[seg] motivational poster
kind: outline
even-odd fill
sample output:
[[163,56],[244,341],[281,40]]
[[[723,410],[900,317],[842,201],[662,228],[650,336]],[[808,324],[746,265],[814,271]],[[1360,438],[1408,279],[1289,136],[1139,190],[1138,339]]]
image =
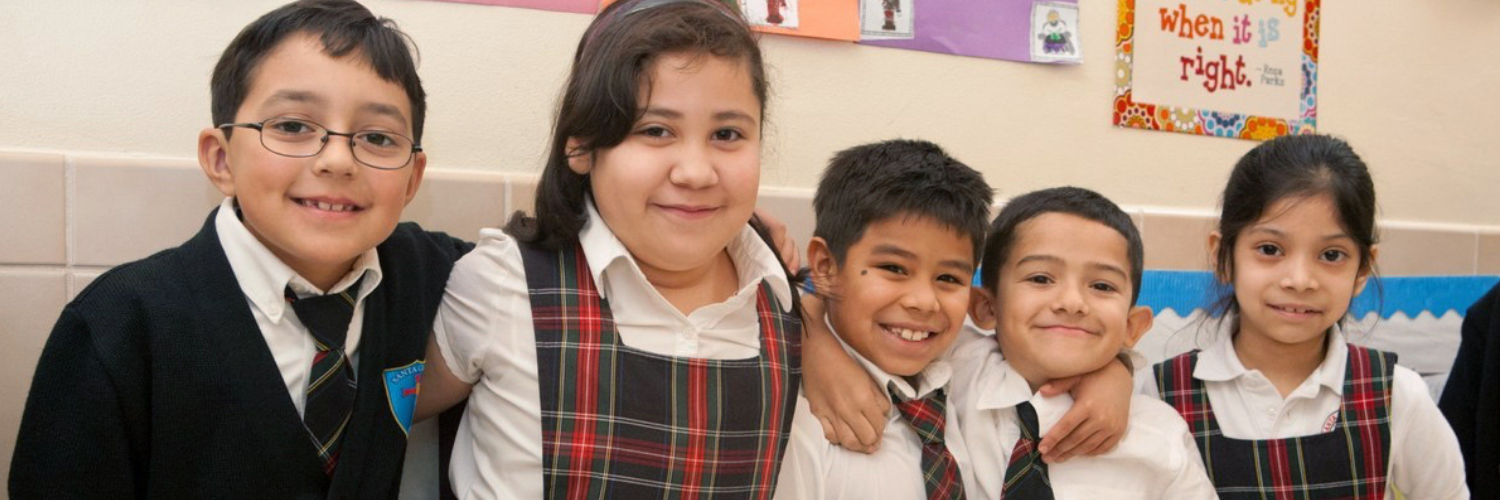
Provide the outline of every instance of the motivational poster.
[[1258,140],[1315,131],[1318,46],[1319,0],[1119,0],[1115,63],[1116,93],[1113,105],[1113,121],[1116,126]]

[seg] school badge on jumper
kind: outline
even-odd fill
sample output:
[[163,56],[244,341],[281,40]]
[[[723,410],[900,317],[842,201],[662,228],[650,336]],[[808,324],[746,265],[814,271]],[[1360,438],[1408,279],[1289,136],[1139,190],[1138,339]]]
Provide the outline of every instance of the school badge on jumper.
[[420,383],[421,375],[425,368],[425,360],[418,360],[404,366],[386,369],[383,373],[384,382],[392,415],[405,433],[409,434],[414,415],[416,402],[420,389]]

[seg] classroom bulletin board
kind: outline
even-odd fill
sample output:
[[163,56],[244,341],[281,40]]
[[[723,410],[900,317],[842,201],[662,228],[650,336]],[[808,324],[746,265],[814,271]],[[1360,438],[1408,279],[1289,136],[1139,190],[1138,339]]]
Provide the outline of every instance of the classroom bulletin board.
[[1317,117],[1317,84],[1320,0],[1119,0],[1115,63],[1116,94],[1113,104],[1113,121],[1116,126],[1255,140],[1264,140],[1284,135],[1315,132]]

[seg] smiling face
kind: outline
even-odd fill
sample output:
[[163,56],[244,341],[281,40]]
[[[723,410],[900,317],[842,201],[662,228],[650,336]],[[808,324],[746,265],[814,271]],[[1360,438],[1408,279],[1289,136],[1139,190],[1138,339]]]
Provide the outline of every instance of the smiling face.
[[[1286,346],[1307,346],[1311,349],[1320,348],[1329,329],[1346,314],[1352,299],[1362,288],[1367,276],[1359,261],[1359,247],[1339,224],[1336,207],[1327,195],[1306,197],[1288,197],[1273,203],[1262,217],[1241,231],[1233,249],[1233,281],[1235,297],[1240,309],[1237,341],[1246,340]],[[1211,246],[1217,247],[1219,239],[1215,234],[1210,241]]]
[[760,103],[752,89],[749,72],[744,62],[709,55],[669,54],[659,57],[649,71],[649,84],[642,85],[642,115],[621,144],[572,159],[569,166],[577,173],[590,175],[594,202],[607,225],[633,255],[649,279],[661,273],[692,271],[711,264],[748,222],[756,200],[760,168]]
[[856,351],[886,372],[897,376],[910,376],[918,373],[952,344],[969,303],[974,264],[973,239],[929,218],[898,215],[870,224],[860,239],[849,247],[842,265],[838,264],[821,238],[815,238],[809,249],[809,260],[822,286],[829,287],[828,315],[835,332]]
[[1103,367],[1124,347],[1132,346],[1150,326],[1152,316],[1148,308],[1132,307],[1130,271],[1126,238],[1109,226],[1074,214],[1044,213],[1020,224],[1015,233],[1015,241],[997,276],[995,291],[980,291],[974,307],[974,319],[980,327],[995,327],[997,339],[1007,360],[1035,388],[1049,380],[1085,374]]
[[[355,259],[387,238],[392,232],[406,203],[416,194],[425,166],[425,155],[418,153],[404,169],[386,171],[368,168],[355,161],[347,138],[334,136],[318,156],[296,159],[273,153],[262,146],[258,131],[236,127],[228,139],[220,129],[205,129],[199,136],[199,157],[202,168],[223,194],[237,198],[245,227],[275,255],[315,285],[326,288],[346,274]],[[329,57],[316,37],[300,34],[289,37],[265,57],[254,71],[250,88],[235,118],[236,123],[257,122],[279,117],[309,120],[335,131],[384,130],[411,137],[410,100],[400,85],[382,79],[354,55],[338,58]]]

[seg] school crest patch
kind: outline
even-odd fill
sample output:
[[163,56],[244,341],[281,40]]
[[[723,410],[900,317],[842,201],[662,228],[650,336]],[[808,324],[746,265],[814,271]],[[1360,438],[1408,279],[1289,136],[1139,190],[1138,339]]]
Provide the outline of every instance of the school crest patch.
[[414,416],[416,402],[420,389],[420,383],[421,375],[425,368],[425,360],[417,360],[405,366],[387,369],[382,372],[392,416],[405,433],[409,434]]

